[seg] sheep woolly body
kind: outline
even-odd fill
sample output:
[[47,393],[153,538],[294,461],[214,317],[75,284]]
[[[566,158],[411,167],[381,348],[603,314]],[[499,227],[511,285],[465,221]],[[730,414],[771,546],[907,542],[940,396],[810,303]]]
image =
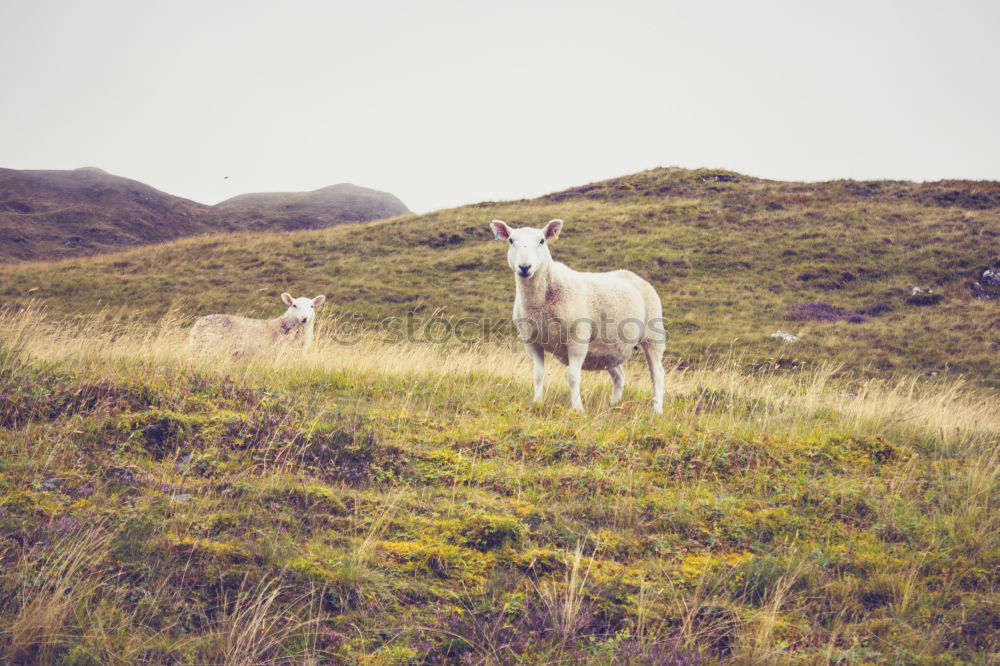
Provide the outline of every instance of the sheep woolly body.
[[288,346],[295,342],[301,342],[303,349],[308,349],[312,343],[315,317],[314,308],[326,301],[324,295],[313,298],[294,298],[286,293],[281,293],[282,301],[290,307],[282,316],[268,320],[256,319],[224,314],[214,314],[201,317],[194,324],[189,335],[189,345],[197,351],[229,351],[236,357]]
[[612,405],[620,401],[624,383],[624,373],[621,366],[632,354],[637,345],[642,347],[649,368],[653,389],[653,412],[662,413],[664,375],[662,361],[666,339],[659,296],[650,284],[631,271],[620,270],[603,273],[578,272],[552,259],[546,241],[556,239],[564,223],[560,220],[551,220],[544,229],[525,228],[513,229],[500,220],[494,220],[490,225],[497,238],[509,240],[508,262],[515,275],[516,291],[512,316],[520,337],[534,365],[534,402],[542,400],[544,377],[544,352],[549,352],[567,366],[567,375],[573,409],[583,411],[580,395],[580,370],[606,370],[612,378]]

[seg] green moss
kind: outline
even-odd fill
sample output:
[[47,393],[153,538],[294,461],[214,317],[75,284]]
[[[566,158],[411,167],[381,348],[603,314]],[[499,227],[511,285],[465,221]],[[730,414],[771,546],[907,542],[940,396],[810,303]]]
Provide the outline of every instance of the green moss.
[[414,541],[381,541],[378,546],[389,558],[397,563],[401,571],[454,580],[462,584],[476,586],[485,582],[487,575],[495,564],[495,557],[489,553],[482,553],[476,550],[451,544],[422,539]]

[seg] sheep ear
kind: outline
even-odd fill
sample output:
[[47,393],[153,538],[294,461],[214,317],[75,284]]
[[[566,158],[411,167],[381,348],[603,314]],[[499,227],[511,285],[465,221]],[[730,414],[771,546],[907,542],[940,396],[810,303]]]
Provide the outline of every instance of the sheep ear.
[[563,221],[560,219],[553,219],[544,227],[545,239],[557,239],[563,227]]
[[490,227],[495,235],[495,240],[507,239],[509,237],[511,229],[501,220],[495,219],[491,221]]
[[314,307],[323,304],[326,300],[326,296],[324,295],[320,295],[316,297],[315,297],[312,302]]
[[284,303],[290,306],[294,305],[293,304],[293,298],[290,294],[286,293],[282,293],[281,298]]

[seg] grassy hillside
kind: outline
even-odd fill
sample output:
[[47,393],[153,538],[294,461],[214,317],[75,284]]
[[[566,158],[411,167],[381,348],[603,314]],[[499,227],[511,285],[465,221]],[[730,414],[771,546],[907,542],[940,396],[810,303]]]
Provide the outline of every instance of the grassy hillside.
[[210,206],[171,195],[136,181],[112,175],[94,167],[69,171],[0,169],[0,262],[51,260],[94,255],[201,234],[252,230],[282,231],[307,228],[323,228],[339,224],[390,217],[408,212],[406,206],[391,194],[347,184],[335,185],[312,192],[247,194]]
[[[312,354],[234,364],[188,357],[177,321],[133,325],[100,317],[70,322],[28,310],[0,317],[0,660],[6,663],[123,664],[147,663],[544,664],[993,664],[1000,648],[997,600],[1000,406],[993,391],[872,381],[845,386],[829,371],[748,374],[734,364],[668,372],[666,414],[651,416],[641,363],[630,365],[624,402],[611,409],[606,376],[584,376],[585,416],[569,412],[559,369],[550,368],[550,395],[541,407],[529,407],[528,362],[513,345],[434,346],[366,340],[349,350],[333,342],[331,325]],[[327,242],[337,234],[316,234],[311,242]]]
[[[991,182],[778,184],[726,172],[659,169],[526,201],[491,203],[324,230],[192,238],[107,256],[0,267],[0,619],[0,662],[20,664],[452,664],[992,664],[1000,658],[1000,424],[999,303],[973,298],[970,284],[994,256],[1000,225],[1000,185]],[[606,374],[584,373],[584,415],[570,411],[561,366],[549,362],[545,403],[531,407],[530,364],[509,330],[513,278],[487,224],[495,216],[517,225],[566,220],[553,255],[579,269],[602,270],[627,266],[651,280],[664,299],[669,334],[665,414],[651,415],[648,378],[638,357],[628,364],[624,401],[611,408]],[[189,355],[184,336],[196,315],[222,311],[275,316],[280,292],[327,296],[314,350],[235,362]],[[770,337],[778,328],[800,336],[793,344]]]
[[[480,318],[479,324],[462,328],[467,335],[503,324],[508,318],[514,288],[501,245],[490,242],[489,219],[538,225],[556,216],[566,220],[565,233],[552,247],[555,258],[584,271],[628,267],[652,281],[664,300],[670,342],[667,355],[684,362],[733,353],[752,364],[794,365],[800,362],[835,362],[854,372],[881,377],[921,374],[1000,386],[1000,313],[997,302],[973,299],[970,285],[980,270],[994,261],[1000,230],[1000,183],[841,182],[810,184],[765,181],[727,172],[657,169],[528,201],[482,203],[450,210],[321,231],[190,239],[109,256],[51,264],[0,267],[0,294],[8,304],[36,299],[53,313],[88,313],[101,307],[152,322],[174,306],[189,323],[196,315],[225,310],[269,317],[280,311],[279,292],[329,295],[326,317],[357,317],[354,325],[377,329],[415,314],[418,338],[430,316]],[[933,290],[932,305],[911,298],[913,287]],[[800,337],[790,344],[769,336],[780,328]]]

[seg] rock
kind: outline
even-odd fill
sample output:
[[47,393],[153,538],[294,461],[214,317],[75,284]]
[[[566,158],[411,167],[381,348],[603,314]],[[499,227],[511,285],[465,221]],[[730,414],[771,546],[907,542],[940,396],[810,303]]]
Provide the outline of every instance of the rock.
[[40,489],[45,492],[53,492],[57,490],[60,479],[57,477],[52,477],[54,478],[47,479],[40,484]]
[[937,304],[942,300],[942,295],[930,289],[923,289],[919,287],[913,287],[911,291],[911,295],[907,298],[906,303],[911,305],[920,306],[925,306]]
[[981,270],[972,286],[972,293],[975,298],[987,300],[995,300],[1000,299],[1000,262]]
[[792,343],[796,342],[800,339],[795,335],[786,331],[779,330],[773,333],[772,333],[770,337],[779,339],[786,343]]
[[192,494],[185,493],[183,494],[179,494],[171,496],[173,500],[180,503],[189,503],[194,499]]

